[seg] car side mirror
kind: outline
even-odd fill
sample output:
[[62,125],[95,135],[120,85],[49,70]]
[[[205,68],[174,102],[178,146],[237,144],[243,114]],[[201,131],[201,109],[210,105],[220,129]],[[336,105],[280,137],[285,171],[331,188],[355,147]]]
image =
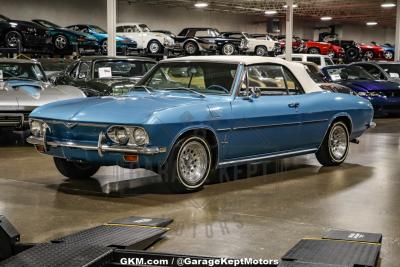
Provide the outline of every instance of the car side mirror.
[[246,100],[252,100],[253,98],[257,98],[261,96],[261,92],[260,88],[256,87],[251,87],[247,92],[246,90],[247,94],[245,95],[244,95],[243,99]]
[[86,79],[87,77],[86,73],[80,73],[79,72],[78,79]]

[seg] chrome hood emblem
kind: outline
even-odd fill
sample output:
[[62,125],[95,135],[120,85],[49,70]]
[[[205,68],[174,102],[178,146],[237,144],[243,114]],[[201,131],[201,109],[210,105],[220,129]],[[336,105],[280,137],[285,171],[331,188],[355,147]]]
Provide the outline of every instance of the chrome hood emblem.
[[65,126],[70,129],[74,128],[78,123],[74,122],[67,122],[63,124],[65,125]]

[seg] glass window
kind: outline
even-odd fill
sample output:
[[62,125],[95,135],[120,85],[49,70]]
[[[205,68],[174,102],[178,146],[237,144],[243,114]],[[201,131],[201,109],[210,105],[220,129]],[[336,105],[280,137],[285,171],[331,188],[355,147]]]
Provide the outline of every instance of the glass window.
[[78,62],[71,64],[67,69],[67,71],[70,77],[74,79],[75,78],[77,77],[77,73],[78,67],[79,66]]
[[47,81],[46,77],[42,69],[38,64],[24,63],[0,63],[0,70],[2,71],[3,77],[4,80],[15,79],[23,79],[39,81]]
[[145,85],[154,89],[155,90],[181,90],[185,91],[185,89],[192,90],[205,94],[229,94],[231,91],[235,76],[236,76],[237,64],[216,63],[202,62],[193,62],[189,63],[183,62],[176,62],[174,63],[166,63],[158,65],[147,79],[147,80],[137,85]]
[[304,92],[302,87],[301,85],[292,73],[285,67],[283,67],[283,70],[285,74],[286,83],[289,95],[294,95],[301,94]]
[[334,63],[331,58],[325,58],[325,64],[328,66],[334,65]]
[[129,33],[140,32],[140,31],[136,25],[128,25],[124,26],[118,26],[117,29],[117,33]]
[[377,79],[385,79],[385,78],[382,72],[376,67],[372,65],[368,64],[360,64],[357,66],[360,66],[366,70],[369,73]]
[[380,65],[384,70],[386,72],[391,76],[389,77],[396,78],[400,78],[400,64],[380,64]]
[[82,79],[89,78],[90,74],[91,67],[91,63],[89,62],[81,62],[79,69],[78,79]]
[[140,24],[139,26],[143,32],[151,32],[150,28],[145,24]]
[[321,64],[321,57],[314,57],[308,56],[307,59],[308,62],[312,62],[320,66]]
[[260,89],[262,95],[287,95],[287,90],[284,72],[283,71],[282,66],[278,65],[255,65],[248,67],[248,84],[249,88],[256,88]]
[[374,80],[375,78],[370,74],[362,68],[358,66],[347,66],[345,67],[331,67],[326,70],[328,74],[332,81],[347,80]]
[[140,61],[120,60],[115,60],[111,61],[96,61],[94,65],[94,78],[99,78],[99,68],[111,68],[112,77],[135,77],[142,76],[147,73],[147,71],[153,67],[156,63]]
[[292,57],[292,61],[301,62],[302,60],[302,58],[300,57]]

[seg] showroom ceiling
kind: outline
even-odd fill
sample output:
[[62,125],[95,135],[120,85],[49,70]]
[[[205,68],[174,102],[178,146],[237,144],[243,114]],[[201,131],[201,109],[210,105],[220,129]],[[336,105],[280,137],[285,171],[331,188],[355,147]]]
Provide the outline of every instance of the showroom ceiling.
[[[360,23],[364,24],[370,21],[374,21],[383,26],[395,26],[395,20],[396,8],[382,8],[381,4],[385,2],[394,2],[396,1],[378,0],[300,0],[295,2],[297,6],[294,10],[295,17],[299,17],[310,20],[319,21],[322,16],[332,16],[332,24],[344,22]],[[203,9],[214,11],[259,15],[270,17],[284,17],[286,0],[202,0],[209,5]],[[119,0],[122,1],[127,1],[131,3],[142,3],[152,5],[172,7],[185,7],[189,9],[195,9],[194,4],[201,1],[196,0]],[[276,10],[277,14],[267,16],[263,14],[268,10]]]

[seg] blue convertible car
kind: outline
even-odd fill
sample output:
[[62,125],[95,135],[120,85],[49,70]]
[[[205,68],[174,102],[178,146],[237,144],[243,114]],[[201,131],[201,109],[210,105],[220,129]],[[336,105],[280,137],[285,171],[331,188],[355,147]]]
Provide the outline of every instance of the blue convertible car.
[[172,189],[179,192],[199,190],[212,169],[221,167],[305,154],[314,153],[321,164],[329,166],[342,164],[348,154],[349,142],[357,140],[373,123],[373,110],[369,101],[357,96],[323,91],[308,75],[303,65],[274,58],[238,56],[200,56],[165,60],[156,65],[126,96],[108,96],[57,102],[40,107],[30,114],[30,124],[32,136],[27,139],[40,152],[53,156],[57,168],[65,176],[71,178],[83,178],[93,176],[100,166],[115,165],[130,168],[140,167],[158,171]]

